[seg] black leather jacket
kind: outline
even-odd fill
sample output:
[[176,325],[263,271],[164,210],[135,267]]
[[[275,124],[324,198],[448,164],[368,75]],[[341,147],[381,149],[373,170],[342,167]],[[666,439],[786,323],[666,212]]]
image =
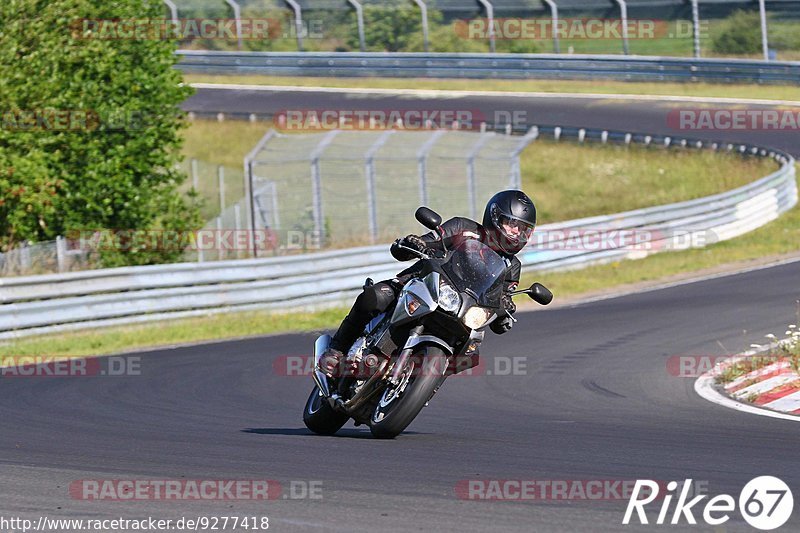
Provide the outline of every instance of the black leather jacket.
[[[449,250],[465,239],[479,239],[497,251],[506,261],[507,265],[505,277],[505,288],[507,292],[515,290],[519,282],[521,271],[521,263],[515,256],[496,249],[489,238],[483,226],[472,220],[462,217],[454,217],[443,223],[441,227],[443,234],[441,240],[438,232],[430,232],[421,236],[422,240],[426,242],[430,248],[443,251],[446,246]],[[395,257],[402,260],[409,260],[414,258],[413,254],[404,250],[394,249],[391,251]],[[414,266],[399,273],[398,278],[404,277],[414,272]]]

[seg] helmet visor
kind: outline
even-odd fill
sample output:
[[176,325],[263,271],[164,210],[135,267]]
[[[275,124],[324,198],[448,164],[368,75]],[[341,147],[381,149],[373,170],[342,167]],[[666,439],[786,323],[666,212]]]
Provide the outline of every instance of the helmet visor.
[[534,226],[527,221],[508,215],[501,213],[495,204],[492,209],[492,218],[495,225],[500,231],[501,236],[513,243],[527,243],[535,229]]

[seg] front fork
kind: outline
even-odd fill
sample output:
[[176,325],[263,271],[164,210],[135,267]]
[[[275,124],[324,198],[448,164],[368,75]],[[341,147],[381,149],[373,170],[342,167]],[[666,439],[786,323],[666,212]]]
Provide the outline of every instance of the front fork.
[[421,335],[424,329],[422,324],[411,329],[404,348],[400,353],[396,361],[388,381],[391,386],[397,386],[400,382],[402,372],[405,367],[408,360],[411,355],[416,344],[415,339]]

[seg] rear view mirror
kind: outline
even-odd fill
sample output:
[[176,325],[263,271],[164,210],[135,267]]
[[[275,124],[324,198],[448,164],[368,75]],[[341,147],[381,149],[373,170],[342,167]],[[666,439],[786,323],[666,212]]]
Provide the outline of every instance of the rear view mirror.
[[431,230],[436,230],[441,225],[442,219],[435,211],[423,206],[418,208],[415,213],[415,217],[422,225]]
[[539,283],[538,282],[533,284],[526,292],[533,300],[542,305],[548,305],[553,299],[553,293],[548,289]]

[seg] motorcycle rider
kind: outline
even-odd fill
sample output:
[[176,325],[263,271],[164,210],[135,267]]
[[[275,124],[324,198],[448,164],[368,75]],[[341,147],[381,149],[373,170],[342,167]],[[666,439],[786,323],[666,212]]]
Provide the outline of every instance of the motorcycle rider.
[[[505,190],[494,195],[487,203],[481,224],[463,217],[455,217],[443,223],[440,229],[441,233],[431,232],[421,236],[409,235],[392,244],[391,253],[397,260],[406,261],[418,257],[411,252],[400,248],[397,244],[431,255],[452,248],[465,239],[480,239],[505,259],[507,265],[504,283],[503,307],[512,315],[517,309],[509,293],[517,288],[521,270],[521,263],[515,256],[527,243],[534,230],[536,222],[536,209],[532,201],[524,192],[517,190]],[[357,297],[349,314],[345,317],[320,360],[320,367],[330,378],[338,374],[341,360],[372,318],[388,309],[395,300],[402,287],[416,272],[413,266],[397,274],[396,278],[365,286],[363,292]],[[513,321],[508,315],[491,322],[490,327],[496,334],[503,334],[511,329]]]

